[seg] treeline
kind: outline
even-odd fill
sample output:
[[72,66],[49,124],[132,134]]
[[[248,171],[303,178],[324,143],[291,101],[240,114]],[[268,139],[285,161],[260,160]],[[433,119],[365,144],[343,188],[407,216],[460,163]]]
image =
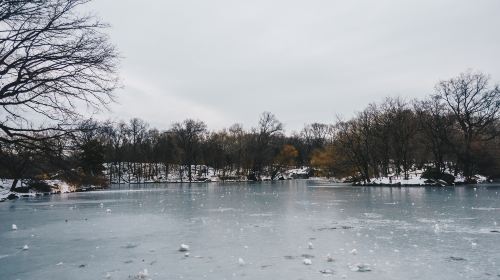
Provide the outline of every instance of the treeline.
[[[104,162],[107,167],[107,180],[143,181],[154,180],[173,172],[189,181],[195,180],[206,172],[209,165],[221,179],[242,179],[259,180],[265,177],[276,179],[287,169],[303,166],[311,167],[313,175],[327,176],[367,182],[376,177],[397,176],[408,178],[413,169],[427,169],[438,178],[445,173],[460,174],[472,182],[474,174],[481,174],[493,178],[500,178],[500,91],[498,86],[489,86],[489,76],[479,73],[466,72],[457,77],[437,84],[434,94],[423,100],[405,100],[401,98],[386,98],[382,103],[372,104],[349,120],[338,119],[334,124],[315,123],[306,125],[301,131],[288,134],[284,133],[283,124],[270,112],[261,113],[256,127],[248,129],[239,124],[217,131],[210,131],[203,121],[189,119],[172,125],[168,130],[161,131],[136,118],[126,122],[102,122],[88,121],[81,124],[80,128],[66,137],[46,140],[50,149],[14,148],[2,144],[1,157],[4,168],[3,173],[16,178],[32,177],[38,172],[68,174],[83,174],[91,178],[98,176],[103,180]],[[71,172],[60,172],[69,168]]]
[[[106,151],[106,161],[116,164],[127,162],[162,163],[166,166],[208,165],[222,172],[223,176],[230,174],[256,179],[266,176],[273,178],[285,168],[296,166],[311,166],[320,175],[367,181],[375,177],[394,175],[408,178],[411,170],[432,167],[438,176],[446,171],[472,180],[472,176],[479,173],[491,177],[500,177],[499,115],[500,109],[500,91],[498,86],[489,86],[489,76],[480,73],[465,72],[457,77],[437,84],[434,94],[424,100],[407,101],[401,98],[388,98],[380,104],[372,104],[349,120],[339,120],[334,124],[313,123],[305,126],[300,132],[285,136],[282,123],[272,114],[267,111],[261,115],[256,127],[245,131],[239,123],[219,131],[208,131],[203,121],[188,120],[174,124],[167,132],[149,128],[146,123],[138,119],[133,119],[129,123],[107,124],[103,133],[99,134]],[[133,175],[142,176],[143,169],[133,167]],[[191,168],[187,168],[188,178],[192,180]]]
[[310,151],[323,146],[326,141],[328,135],[324,134],[327,125],[314,124],[304,129],[308,132],[309,139],[297,136],[286,136],[283,132],[283,125],[272,113],[263,112],[256,127],[246,131],[240,124],[234,124],[230,128],[217,131],[208,131],[205,122],[189,119],[172,125],[171,129],[164,131],[159,131],[154,128],[149,128],[147,123],[137,118],[131,120],[127,123],[121,122],[117,124],[107,123],[100,127],[99,141],[104,147],[106,161],[110,166],[108,175],[112,178],[115,174],[121,179],[123,173],[127,173],[133,181],[157,179],[160,173],[167,177],[169,173],[176,172],[181,180],[185,177],[190,181],[200,176],[199,172],[206,171],[208,166],[223,179],[237,179],[247,178],[253,180],[258,180],[265,176],[275,179],[278,174],[288,168],[295,166],[308,165]]
[[496,178],[500,177],[500,148],[498,136],[500,129],[500,90],[498,85],[490,87],[488,76],[481,73],[465,72],[454,78],[436,84],[435,93],[427,99],[407,102],[399,98],[389,98],[381,104],[372,104],[353,119],[337,122],[335,139],[332,145],[326,148],[324,152],[331,155],[325,163],[325,167],[329,166],[334,174],[350,175],[357,174],[363,181],[368,181],[372,178],[391,174],[402,175],[407,178],[411,169],[432,165],[434,174],[438,177],[446,171],[451,171],[455,176],[460,173],[469,181],[473,181],[472,176],[477,173]]

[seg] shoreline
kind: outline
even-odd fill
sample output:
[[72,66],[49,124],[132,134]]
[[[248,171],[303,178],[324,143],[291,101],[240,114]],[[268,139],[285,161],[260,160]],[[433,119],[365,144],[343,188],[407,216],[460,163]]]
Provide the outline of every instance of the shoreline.
[[347,187],[369,187],[406,188],[430,187],[445,188],[450,188],[463,186],[467,186],[474,187],[472,186],[494,184],[494,182],[464,183],[460,182],[449,185],[425,184],[405,184],[395,183],[391,184],[381,183],[369,183],[365,184],[363,183],[343,182],[333,181],[326,178],[320,178],[317,177],[313,178],[305,178],[281,180],[268,180],[256,181],[248,180],[204,181],[178,181],[156,182],[120,183],[112,183],[107,187],[96,187],[96,186],[81,188],[77,188],[71,191],[43,192],[29,191],[31,192],[13,192],[4,188],[0,193],[0,203],[9,200],[14,200],[22,198],[28,198],[53,195],[69,193],[88,192],[106,190],[110,189],[110,185],[116,185],[123,186],[130,185],[132,186],[154,184],[198,184],[221,183],[251,183],[274,182],[296,180],[317,181],[321,181],[336,184],[341,184]]

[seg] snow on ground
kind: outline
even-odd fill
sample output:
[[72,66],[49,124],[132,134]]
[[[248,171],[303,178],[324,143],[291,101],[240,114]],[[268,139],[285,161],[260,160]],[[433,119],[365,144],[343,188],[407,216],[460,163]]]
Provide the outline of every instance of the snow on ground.
[[422,178],[419,176],[410,177],[407,181],[402,176],[400,177],[392,176],[390,177],[385,177],[377,178],[371,181],[371,183],[378,184],[391,184],[412,185],[426,185],[426,182],[425,184],[426,179]]
[[[427,179],[421,177],[423,170],[415,170],[410,173],[408,178],[406,181],[402,175],[398,176],[393,175],[391,176],[376,178],[370,182],[374,184],[399,185],[429,185],[426,183]],[[488,178],[481,175],[477,174],[471,177],[476,180],[477,183],[481,183],[488,182]],[[465,183],[465,178],[462,174],[458,174],[455,178],[455,183]],[[452,172],[446,171],[444,173],[450,173]]]
[[[161,183],[170,182],[174,183],[181,182],[189,182],[189,166],[169,165],[168,174],[165,173],[167,169],[164,164],[160,163],[154,164],[142,163],[124,162],[120,164],[121,167],[120,176],[118,170],[118,164],[104,164],[105,170],[105,176],[109,178],[109,172],[111,167],[112,171],[111,183],[130,183],[134,184],[139,183]],[[205,165],[191,165],[192,182],[196,182],[243,181],[248,181],[247,177],[238,173],[238,170],[218,169]],[[287,169],[275,175],[275,180],[279,178],[287,179],[302,178],[308,178],[310,167],[300,167]],[[271,176],[261,176],[260,180],[267,181],[272,180]],[[143,176],[136,176],[142,172]]]
[[64,193],[75,192],[77,189],[77,187],[73,185],[71,185],[63,181],[59,180],[45,180],[44,182],[50,185],[52,189],[52,192],[57,192]]
[[284,172],[288,177],[295,178],[303,178],[308,176],[310,172],[310,168],[308,167],[299,167],[301,168],[290,169]]
[[[22,197],[35,196],[42,195],[43,193],[32,190],[26,193],[12,192],[10,190],[14,180],[12,179],[0,179],[0,202],[6,200],[9,195],[13,194],[18,197]],[[61,180],[42,180],[46,183],[51,187],[51,193],[65,193],[74,192],[79,189],[74,185],[69,184]],[[16,187],[22,187],[26,186],[23,180],[19,180]],[[95,188],[95,186],[89,186],[89,188]]]
[[[161,163],[155,164],[144,163],[122,162],[120,172],[118,172],[118,164],[104,164],[105,170],[105,176],[109,178],[110,167],[113,170],[112,174],[111,183],[130,183],[134,184],[141,183],[154,183],[177,182],[185,182],[189,181],[189,166],[169,165],[168,174],[165,165]],[[221,181],[220,177],[223,176],[231,178],[235,178],[239,181],[246,179],[236,175],[234,171],[230,172],[222,170],[215,170],[214,168],[204,165],[192,165],[191,168],[192,180],[202,182],[212,182]],[[235,181],[235,179],[229,179],[226,181]],[[143,176],[136,176],[142,172]]]
[[[12,179],[0,179],[0,202],[6,200],[9,195],[11,194],[10,189],[12,185],[13,181]],[[20,184],[21,183],[16,184],[19,186]]]
[[[484,176],[477,174],[471,177],[476,180],[477,183],[483,183],[488,182],[488,178]],[[455,177],[455,182],[457,183],[461,183],[465,182],[465,178],[466,179],[463,175],[460,174]]]
[[0,201],[2,201],[6,200],[10,193],[11,192],[7,189],[2,188],[4,187],[0,187]]

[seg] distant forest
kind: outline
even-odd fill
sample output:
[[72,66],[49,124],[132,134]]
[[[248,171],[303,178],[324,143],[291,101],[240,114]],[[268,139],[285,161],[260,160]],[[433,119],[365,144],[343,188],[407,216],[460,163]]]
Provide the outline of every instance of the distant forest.
[[308,124],[299,132],[284,134],[283,125],[274,114],[267,112],[261,114],[256,127],[245,129],[239,123],[218,131],[209,131],[204,121],[189,119],[172,125],[170,129],[163,131],[153,128],[140,119],[134,118],[127,122],[97,122],[92,120],[81,122],[77,129],[56,137],[46,134],[44,140],[29,141],[25,139],[22,143],[2,143],[0,152],[1,176],[11,178],[48,178],[60,176],[67,180],[81,182],[104,183],[107,179],[103,172],[105,163],[111,173],[129,173],[138,178],[155,178],[160,172],[167,173],[180,168],[185,171],[189,181],[194,180],[193,166],[210,166],[222,177],[240,176],[254,181],[266,176],[276,180],[276,175],[286,169],[304,166],[311,167],[312,175],[333,177],[368,182],[373,178],[391,175],[407,177],[412,170],[427,168],[440,175],[446,172],[456,175],[460,174],[471,180],[474,174],[481,174],[491,178],[500,178],[500,90],[498,86],[489,86],[489,76],[481,73],[466,72],[452,79],[439,82],[436,86],[434,94],[423,100],[408,101],[401,98],[387,98],[379,104],[372,104],[349,120],[338,119],[333,124],[319,123]]

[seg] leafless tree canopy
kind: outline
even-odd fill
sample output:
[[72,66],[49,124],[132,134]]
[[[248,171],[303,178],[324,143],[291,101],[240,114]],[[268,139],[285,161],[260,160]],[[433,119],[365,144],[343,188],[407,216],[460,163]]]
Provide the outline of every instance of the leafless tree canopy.
[[455,148],[461,160],[464,164],[464,172],[467,177],[472,176],[472,145],[473,141],[481,141],[490,140],[497,136],[498,132],[496,123],[500,117],[500,87],[497,85],[490,87],[489,83],[490,77],[482,73],[475,73],[468,71],[454,78],[445,81],[441,81],[436,87],[437,97],[443,100],[447,107],[451,115],[453,115],[461,131],[461,135],[462,141]]
[[8,0],[0,2],[0,107],[0,142],[13,142],[36,139],[35,133],[40,132],[57,134],[72,129],[79,118],[87,112],[96,112],[106,106],[112,99],[112,92],[117,86],[116,68],[118,57],[115,48],[110,44],[107,36],[102,32],[107,26],[92,15],[82,15],[76,11],[90,0]]
[[469,71],[461,74],[455,78],[441,82],[435,87],[438,93],[438,97],[442,98],[447,105],[450,111],[455,116],[460,127],[467,135],[467,137],[473,137],[483,134],[492,137],[486,131],[494,122],[500,118],[500,87],[497,85],[490,87],[489,82],[490,79],[488,75],[481,73],[473,73]]

